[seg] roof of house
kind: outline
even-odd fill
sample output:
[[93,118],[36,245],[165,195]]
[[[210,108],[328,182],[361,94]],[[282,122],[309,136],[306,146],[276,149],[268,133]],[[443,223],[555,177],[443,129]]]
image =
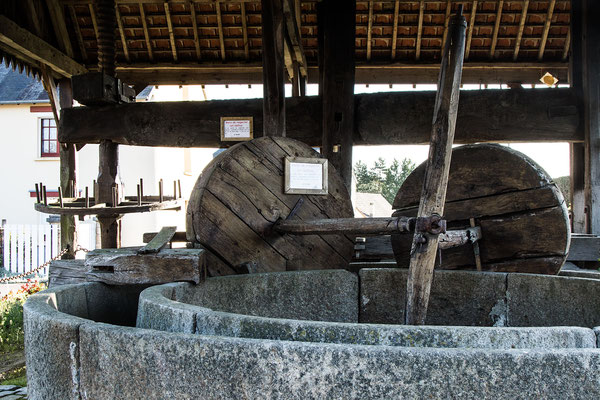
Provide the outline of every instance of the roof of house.
[[366,193],[356,192],[354,199],[354,211],[355,217],[361,218],[384,217],[390,217],[392,214],[392,206],[380,193]]
[[26,75],[18,72],[4,66],[0,66],[0,104],[36,103],[45,103],[50,102],[41,82]]

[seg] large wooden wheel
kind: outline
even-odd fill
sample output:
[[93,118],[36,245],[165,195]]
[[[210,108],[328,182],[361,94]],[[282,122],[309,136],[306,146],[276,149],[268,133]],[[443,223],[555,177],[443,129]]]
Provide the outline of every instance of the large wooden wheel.
[[303,220],[327,218],[349,218],[354,214],[348,192],[334,167],[329,164],[328,173],[328,195],[298,195],[284,194],[284,160],[285,156],[319,158],[319,154],[307,145],[293,139],[277,137],[263,137],[238,144],[216,157],[205,169],[195,184],[187,209],[186,227],[188,240],[199,243],[210,252],[208,270],[212,276],[243,272],[246,268],[256,272],[314,269],[347,268],[352,256],[353,241],[344,235],[292,235],[275,233],[272,229],[274,223],[280,218],[286,218],[302,196],[304,201],[293,218]]
[[[470,227],[470,218],[474,218],[475,224],[481,227],[482,237],[479,243],[482,270],[493,271],[557,274],[567,257],[570,241],[570,228],[567,208],[561,192],[543,169],[528,157],[505,146],[485,144],[464,146],[453,149],[444,214],[449,229],[462,229]],[[393,204],[394,215],[415,216],[418,209],[423,178],[425,174],[425,162],[408,177],[398,192]],[[441,261],[436,267],[443,269],[474,269],[476,265],[473,246],[470,244],[441,251]],[[392,235],[392,244],[395,256],[399,266],[409,266],[412,237],[408,235]]]

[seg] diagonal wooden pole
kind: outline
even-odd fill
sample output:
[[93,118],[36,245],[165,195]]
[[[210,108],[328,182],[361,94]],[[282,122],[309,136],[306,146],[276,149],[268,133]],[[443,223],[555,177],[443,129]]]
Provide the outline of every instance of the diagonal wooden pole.
[[[452,18],[449,35],[450,39],[446,41],[438,82],[438,88],[435,105],[428,163],[422,190],[418,217],[429,217],[436,214],[443,215],[451,156],[459,99],[459,93],[462,74],[465,46],[466,21],[462,14],[462,5],[460,5],[457,14]],[[420,325],[425,323],[433,274],[438,247],[438,235],[415,232],[411,252],[411,256],[407,286],[407,297],[405,317],[405,324]]]

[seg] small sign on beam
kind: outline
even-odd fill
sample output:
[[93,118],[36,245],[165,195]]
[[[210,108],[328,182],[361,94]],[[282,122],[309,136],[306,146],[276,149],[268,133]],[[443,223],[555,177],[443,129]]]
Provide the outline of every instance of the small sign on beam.
[[248,141],[253,139],[253,117],[220,117],[221,127],[221,141]]
[[328,194],[328,162],[326,159],[314,158],[285,157],[285,179],[284,192],[287,194],[303,194],[324,195]]

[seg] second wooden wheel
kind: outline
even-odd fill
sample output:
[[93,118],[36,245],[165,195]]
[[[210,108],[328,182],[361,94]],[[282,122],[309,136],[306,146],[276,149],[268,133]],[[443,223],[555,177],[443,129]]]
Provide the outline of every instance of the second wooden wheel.
[[[528,157],[505,146],[486,144],[464,146],[453,149],[445,206],[444,217],[448,222],[448,229],[464,229],[471,225],[471,220],[481,228],[482,238],[478,243],[483,270],[491,271],[557,274],[567,258],[570,241],[570,227],[567,208],[561,192],[543,169]],[[399,190],[393,204],[394,215],[416,216],[425,169],[425,163],[415,169]],[[475,258],[473,245],[467,245],[441,251],[441,265],[439,258],[437,267],[443,269],[475,269]],[[412,235],[392,235],[392,247],[399,266],[404,267],[409,265]]]
[[309,146],[293,139],[278,137],[263,137],[235,145],[215,158],[205,169],[193,189],[187,210],[186,228],[188,240],[200,244],[211,253],[208,264],[209,272],[212,276],[238,273],[249,267],[254,272],[280,271],[306,269],[346,268],[351,260],[353,249],[353,240],[343,235],[292,235],[275,233],[272,229],[274,223],[280,218],[286,218],[301,197],[304,201],[293,218],[304,220],[353,217],[353,210],[349,194],[335,168],[329,164],[328,173],[328,193],[324,195],[293,195],[284,193],[284,160],[286,156],[296,157],[319,158],[319,154]]

